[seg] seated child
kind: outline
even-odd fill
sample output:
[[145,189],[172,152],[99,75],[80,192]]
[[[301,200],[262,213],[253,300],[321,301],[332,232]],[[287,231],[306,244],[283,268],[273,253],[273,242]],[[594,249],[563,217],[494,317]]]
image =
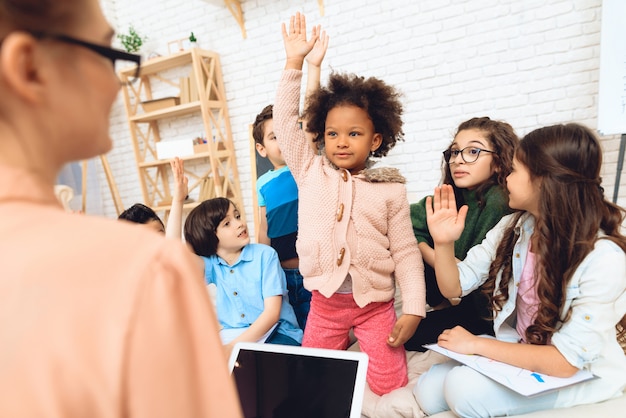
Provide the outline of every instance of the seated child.
[[285,278],[276,253],[270,246],[250,243],[247,228],[234,204],[229,199],[218,197],[203,202],[189,213],[185,223],[184,234],[187,242],[201,259],[207,284],[214,283],[217,289],[216,301],[218,321],[224,329],[246,329],[242,333],[229,343],[229,349],[238,341],[257,341],[271,330],[274,324],[278,323],[276,330],[265,342],[288,345],[300,345],[302,338],[302,331],[299,327],[292,307],[288,302]]
[[125,210],[119,215],[118,219],[145,225],[160,233],[165,234],[165,226],[157,214],[149,207],[141,203],[137,203]]
[[289,300],[295,311],[299,326],[304,330],[310,306],[311,293],[304,288],[302,276],[298,268],[299,262],[296,247],[298,216],[298,190],[294,179],[282,156],[281,152],[277,144],[273,126],[272,105],[268,105],[256,117],[253,127],[253,135],[259,155],[270,160],[274,168],[260,176],[257,181],[257,190],[260,222],[257,234],[259,243],[270,245],[277,251],[281,264],[286,276]]
[[[506,178],[510,172],[513,155],[518,139],[512,127],[507,123],[493,120],[487,117],[474,117],[460,124],[452,142],[444,152],[444,172],[442,183],[451,185],[454,191],[458,207],[468,205],[468,212],[465,228],[459,239],[454,243],[456,259],[463,260],[471,247],[481,243],[488,231],[497,224],[502,217],[510,213],[506,188]],[[448,303],[439,290],[433,269],[434,261],[433,243],[426,221],[426,197],[419,202],[411,205],[411,216],[414,232],[425,263],[426,301],[435,310],[429,311],[416,332],[405,344],[406,350],[425,351],[424,344],[434,343],[443,330],[461,325],[473,334],[493,334],[493,326],[489,316],[487,301],[480,288],[465,297],[456,305]]]
[[[289,345],[300,345],[302,338],[302,331],[298,326],[294,311],[288,301],[285,277],[275,250],[266,245],[250,243],[247,228],[233,202],[226,198],[218,197],[202,202],[188,214],[184,227],[184,238],[198,257],[198,267],[203,269],[206,283],[216,285],[216,304],[218,321],[223,329],[242,331],[235,338],[229,341],[223,340],[228,354],[236,342],[254,342],[264,339],[266,343]],[[187,180],[184,175],[182,160],[176,159],[172,163],[175,180],[175,191],[167,231],[168,237],[180,238],[173,226],[181,224],[182,205],[187,194]]]

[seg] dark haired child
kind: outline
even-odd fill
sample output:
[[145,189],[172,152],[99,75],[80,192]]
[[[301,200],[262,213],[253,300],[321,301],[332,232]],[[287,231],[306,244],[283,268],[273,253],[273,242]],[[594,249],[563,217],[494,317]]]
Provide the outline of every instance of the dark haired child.
[[[463,260],[470,248],[481,243],[487,232],[499,222],[502,217],[510,213],[506,191],[506,178],[510,172],[514,151],[519,139],[509,123],[493,120],[488,117],[475,117],[461,123],[458,127],[452,142],[444,152],[442,184],[450,184],[454,191],[459,209],[463,204],[468,206],[466,227],[458,240],[454,242],[456,259]],[[405,344],[406,350],[425,351],[423,345],[435,342],[443,330],[460,325],[473,334],[493,334],[493,324],[489,317],[486,298],[479,288],[459,301],[454,300],[450,303],[439,290],[433,268],[434,260],[433,242],[426,221],[426,197],[419,202],[411,205],[411,216],[413,228],[425,265],[426,301],[434,310],[429,311],[416,332]]]
[[118,219],[129,221],[134,223],[143,224],[160,233],[165,234],[165,227],[162,221],[152,208],[140,203],[137,203],[125,210],[119,215]]
[[458,209],[451,185],[435,188],[434,199],[428,198],[426,204],[428,225],[434,242],[436,278],[442,293],[447,298],[464,296],[483,285],[494,320],[495,339],[476,336],[459,326],[443,331],[437,342],[443,348],[463,354],[479,355],[538,373],[559,377],[570,377],[583,368],[598,378],[530,398],[514,392],[472,369],[453,361],[435,365],[418,380],[414,393],[422,410],[429,416],[447,410],[466,417],[507,416],[598,402],[622,395],[626,382],[626,358],[618,342],[616,325],[626,323],[626,238],[620,232],[624,219],[624,210],[605,199],[601,185],[602,150],[597,139],[591,130],[577,123],[544,127],[528,133],[519,143],[507,181],[510,207],[519,212],[504,217],[486,236],[484,241],[470,250],[463,262],[455,263],[454,244],[463,230],[468,209],[466,205]]
[[[285,69],[279,85],[274,108],[274,127],[280,148],[299,188],[299,221],[297,249],[306,288],[312,291],[311,307],[303,341],[304,346],[346,350],[351,328],[359,341],[360,347],[370,357],[367,380],[373,392],[380,395],[405,385],[408,381],[405,352],[402,345],[414,332],[425,312],[423,264],[411,226],[409,208],[403,178],[396,169],[371,167],[370,156],[384,156],[402,137],[402,108],[397,90],[377,79],[335,74],[331,75],[328,87],[319,89],[308,97],[303,117],[321,154],[312,151],[303,130],[298,126],[300,90],[303,61],[319,39],[319,27],[314,28],[310,40],[306,39],[305,17],[298,13],[291,18],[288,31],[283,23],[282,32],[287,57]],[[394,307],[395,281],[401,288],[403,300],[403,315],[397,319]]]
[[[184,225],[184,236],[187,243],[198,257],[198,264],[204,273],[206,284],[214,284],[217,290],[215,304],[227,354],[237,342],[253,342],[261,340],[267,343],[289,345],[301,345],[302,331],[299,327],[292,307],[288,301],[285,276],[280,264],[276,251],[267,245],[250,243],[246,225],[234,203],[227,198],[219,197],[204,201],[190,211]],[[187,179],[184,173],[183,161],[176,158],[171,163],[175,181],[175,188],[166,237],[180,239],[180,226],[182,222],[182,207],[187,191]]]
[[[255,140],[257,153],[270,160],[274,168],[257,179],[257,190],[260,225],[257,232],[258,242],[270,245],[277,251],[286,276],[289,298],[298,319],[298,323],[304,331],[310,307],[311,293],[303,286],[303,278],[299,270],[299,262],[296,248],[298,213],[298,197],[297,186],[277,144],[273,126],[273,105],[268,105],[257,116],[253,125],[253,136]],[[320,41],[315,44],[314,48],[306,57],[308,70],[307,83],[307,97],[320,86],[321,64],[327,50],[329,38],[325,32],[320,32]]]
[[277,143],[273,127],[272,105],[268,105],[256,117],[253,126],[253,135],[257,152],[263,157],[268,158],[274,167],[258,178],[256,183],[259,212],[259,227],[257,233],[257,241],[262,244],[271,245],[278,254],[281,265],[285,273],[290,303],[294,309],[300,328],[305,329],[306,321],[309,312],[311,293],[304,288],[302,275],[299,270],[299,262],[296,247],[298,220],[298,190],[294,179],[283,158]]
[[202,260],[207,284],[215,284],[217,289],[216,302],[218,320],[223,329],[238,329],[243,332],[227,344],[229,350],[236,342],[243,341],[255,342],[268,333],[277,322],[276,331],[264,342],[288,345],[301,345],[302,331],[299,327],[292,307],[288,302],[285,278],[276,253],[272,248],[266,245],[250,243],[246,227],[237,208],[228,198],[215,198],[203,202],[192,210],[186,218],[184,230],[185,240]]

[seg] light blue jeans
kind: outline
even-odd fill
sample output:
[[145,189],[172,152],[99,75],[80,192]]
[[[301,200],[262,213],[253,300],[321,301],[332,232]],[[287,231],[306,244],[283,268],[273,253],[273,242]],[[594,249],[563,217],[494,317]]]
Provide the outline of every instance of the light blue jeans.
[[553,409],[556,403],[558,392],[553,392],[532,397],[527,397],[511,390],[474,370],[455,361],[449,361],[444,363],[433,365],[428,372],[423,374],[419,379],[413,391],[415,397],[423,412],[430,415],[445,411],[450,410],[460,417],[474,417],[481,418],[524,414],[541,410]]

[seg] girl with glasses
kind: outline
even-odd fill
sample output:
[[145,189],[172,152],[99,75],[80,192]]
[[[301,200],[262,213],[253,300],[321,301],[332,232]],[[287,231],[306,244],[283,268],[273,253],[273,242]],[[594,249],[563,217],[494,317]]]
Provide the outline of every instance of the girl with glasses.
[[68,162],[91,158],[109,151],[113,145],[109,136],[110,110],[121,86],[112,61],[129,56],[109,54],[114,33],[101,12],[98,0],[0,0],[0,237],[0,388],[0,416],[5,417],[237,417],[241,416],[235,389],[228,373],[212,307],[191,252],[181,244],[147,229],[119,221],[66,213],[55,198],[54,183],[61,168]]
[[[458,206],[467,205],[468,209],[466,227],[460,237],[454,242],[456,260],[464,259],[469,249],[483,240],[486,234],[502,217],[510,212],[507,200],[505,179],[509,173],[513,155],[518,139],[512,127],[507,123],[493,120],[487,117],[478,117],[467,120],[459,125],[453,141],[444,153],[443,175],[442,183],[452,185]],[[479,289],[462,299],[459,304],[457,300],[448,301],[440,292],[433,267],[434,261],[433,240],[426,222],[426,197],[419,202],[411,205],[411,218],[414,232],[425,263],[426,296],[428,305],[434,309],[429,311],[415,333],[405,344],[405,349],[413,351],[425,351],[423,345],[435,342],[443,330],[460,325],[475,334],[493,334],[492,324],[488,318],[487,301]]]

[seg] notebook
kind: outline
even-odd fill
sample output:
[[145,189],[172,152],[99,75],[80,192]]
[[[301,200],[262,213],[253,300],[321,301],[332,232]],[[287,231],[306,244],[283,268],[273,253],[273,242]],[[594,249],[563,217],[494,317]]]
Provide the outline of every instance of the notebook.
[[234,347],[229,360],[229,367],[236,384],[243,412],[245,418],[359,418],[361,413],[368,361],[367,355],[361,352],[320,349],[270,344],[248,343],[237,343]]
[[[531,397],[537,395],[542,394],[595,378],[593,374],[586,370],[580,370],[572,376],[568,378],[561,378],[538,373],[477,355],[469,355],[457,353],[439,346],[437,343],[424,345],[425,348],[438,352],[459,362],[466,365],[482,374],[511,389],[525,396]],[[481,337],[488,338],[494,338],[483,334]]]

